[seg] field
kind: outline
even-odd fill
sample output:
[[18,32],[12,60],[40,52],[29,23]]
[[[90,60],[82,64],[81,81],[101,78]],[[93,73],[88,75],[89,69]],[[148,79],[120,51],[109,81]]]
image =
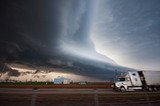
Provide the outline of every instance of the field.
[[51,82],[15,82],[17,83],[9,82],[1,82],[0,84],[0,88],[32,88],[36,89],[43,88],[67,88],[65,89],[70,88],[75,88],[73,89],[78,88],[76,89],[80,88],[84,88],[99,89],[106,89],[111,88],[111,84],[113,83],[104,83],[106,82],[102,83],[93,83],[89,82],[91,83],[81,84],[76,83],[70,84],[54,84]]

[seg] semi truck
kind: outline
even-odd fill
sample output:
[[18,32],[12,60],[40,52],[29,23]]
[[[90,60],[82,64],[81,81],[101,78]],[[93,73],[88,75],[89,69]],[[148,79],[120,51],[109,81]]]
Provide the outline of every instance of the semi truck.
[[113,86],[112,86],[114,90],[123,92],[128,91],[144,90],[145,91],[159,91],[160,89],[160,71],[136,71],[130,72],[131,71],[124,73],[126,74],[121,75],[116,79],[118,80],[114,82]]

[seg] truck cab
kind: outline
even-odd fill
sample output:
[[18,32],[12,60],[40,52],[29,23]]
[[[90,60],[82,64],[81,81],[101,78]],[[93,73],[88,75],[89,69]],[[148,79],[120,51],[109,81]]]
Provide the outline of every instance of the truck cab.
[[142,89],[142,83],[139,75],[138,72],[128,72],[124,75],[122,75],[117,78],[117,82],[116,80],[114,84],[114,89],[122,92],[129,91],[137,90]]

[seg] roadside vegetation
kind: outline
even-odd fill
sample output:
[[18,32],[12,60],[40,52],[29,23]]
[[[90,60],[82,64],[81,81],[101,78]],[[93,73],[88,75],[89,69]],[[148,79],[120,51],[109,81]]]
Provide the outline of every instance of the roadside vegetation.
[[95,83],[91,82],[87,82],[82,84],[78,82],[74,83],[66,84],[55,84],[52,82],[0,82],[0,88],[34,88],[38,89],[39,88],[74,88],[76,89],[81,88],[85,88],[98,89],[102,89],[111,88],[111,84],[113,83],[110,82],[96,82],[98,83],[94,82]]

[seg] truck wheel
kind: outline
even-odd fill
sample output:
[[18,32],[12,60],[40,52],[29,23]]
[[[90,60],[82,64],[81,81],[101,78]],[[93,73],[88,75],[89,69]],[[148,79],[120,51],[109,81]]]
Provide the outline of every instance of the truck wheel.
[[154,90],[150,87],[149,86],[148,91],[152,91]]
[[159,87],[154,87],[154,91],[159,91],[158,88]]
[[126,91],[125,87],[121,86],[123,87],[120,87],[120,91],[122,92],[126,92]]

